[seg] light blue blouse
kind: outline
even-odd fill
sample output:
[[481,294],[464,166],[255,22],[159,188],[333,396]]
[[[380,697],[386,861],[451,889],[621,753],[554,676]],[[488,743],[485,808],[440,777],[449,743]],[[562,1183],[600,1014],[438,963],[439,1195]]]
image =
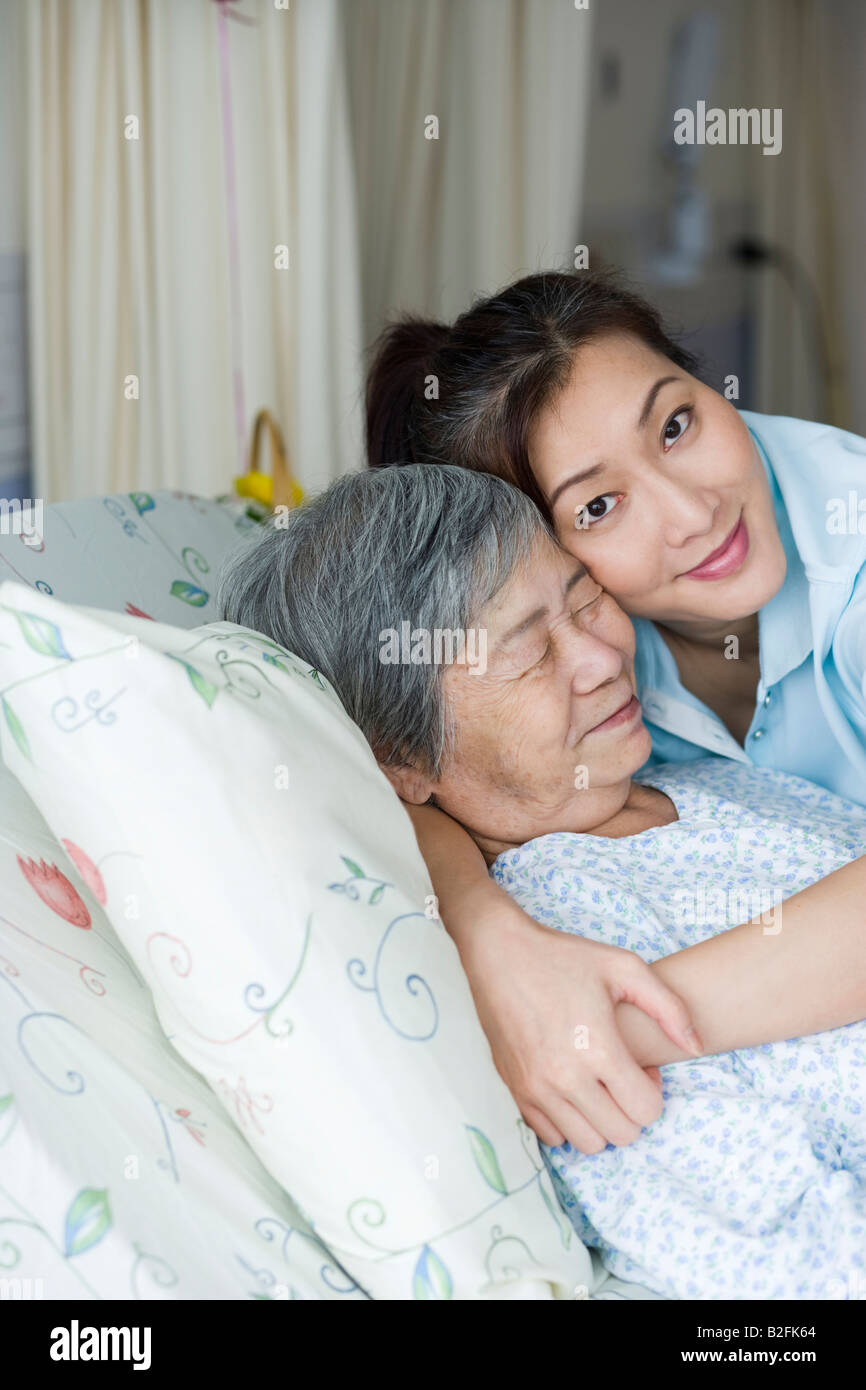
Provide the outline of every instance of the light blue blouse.
[[770,483],[778,526],[787,557],[787,574],[781,589],[759,612],[760,672],[755,708],[744,746],[739,745],[717,716],[681,684],[675,661],[656,627],[649,620],[637,619],[636,677],[646,725],[653,740],[653,752],[645,767],[715,754],[799,775],[866,806],[866,439],[829,426],[742,411],[742,416],[756,443]]

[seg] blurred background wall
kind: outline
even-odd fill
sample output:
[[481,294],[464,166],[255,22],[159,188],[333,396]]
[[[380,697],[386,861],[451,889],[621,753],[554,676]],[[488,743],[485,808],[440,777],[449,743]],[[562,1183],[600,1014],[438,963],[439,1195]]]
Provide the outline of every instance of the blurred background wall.
[[[856,0],[345,0],[0,0],[0,495],[57,498],[164,485],[215,495],[245,466],[253,413],[267,404],[283,425],[298,480],[310,490],[360,463],[364,354],[388,314],[404,308],[450,318],[478,295],[534,268],[573,266],[576,247],[587,246],[590,267],[617,263],[703,355],[712,384],[737,376],[739,406],[830,421],[866,434],[866,288],[861,263],[865,241],[866,6]],[[759,145],[675,146],[673,112],[700,100],[710,107],[782,108],[782,150],[768,157]]]

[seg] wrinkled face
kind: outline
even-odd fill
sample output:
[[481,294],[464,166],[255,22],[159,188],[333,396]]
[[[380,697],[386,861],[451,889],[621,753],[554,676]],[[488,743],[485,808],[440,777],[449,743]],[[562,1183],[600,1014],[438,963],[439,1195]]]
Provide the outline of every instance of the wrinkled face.
[[542,534],[527,569],[514,575],[477,622],[487,633],[487,666],[483,674],[455,665],[444,673],[444,693],[454,730],[454,746],[442,778],[422,791],[434,791],[438,805],[478,835],[514,845],[550,831],[591,831],[622,807],[632,775],[648,758],[651,745],[633,689],[634,632],[627,616],[577,562]]
[[763,466],[744,422],[729,401],[630,335],[610,333],[578,350],[570,383],[552,405],[538,414],[528,439],[532,470],[550,505],[560,543],[585,565],[593,577],[631,614],[685,627],[711,620],[735,620],[756,613],[783,584],[786,564]]

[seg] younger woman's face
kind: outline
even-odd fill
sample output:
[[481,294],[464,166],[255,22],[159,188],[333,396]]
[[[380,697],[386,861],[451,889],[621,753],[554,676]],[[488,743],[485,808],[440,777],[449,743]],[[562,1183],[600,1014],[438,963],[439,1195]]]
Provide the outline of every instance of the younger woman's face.
[[630,334],[609,334],[577,350],[572,378],[555,402],[536,417],[528,444],[533,473],[550,506],[559,540],[628,613],[676,626],[735,620],[757,612],[780,588],[785,576],[785,562],[765,470],[745,424],[730,402]]

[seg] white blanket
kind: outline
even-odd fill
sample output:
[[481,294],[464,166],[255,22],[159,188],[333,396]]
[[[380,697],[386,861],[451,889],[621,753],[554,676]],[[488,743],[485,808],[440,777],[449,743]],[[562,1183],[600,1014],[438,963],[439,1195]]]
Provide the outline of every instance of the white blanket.
[[[665,1104],[662,1116],[631,1145],[584,1157],[568,1146],[544,1150],[561,1200],[583,1241],[599,1249],[606,1268],[672,1299],[860,1299],[866,1296],[866,1022],[813,1036],[662,1067]],[[678,808],[678,822],[623,839],[567,834],[546,835],[498,858],[491,872],[531,915],[549,925],[634,951],[649,962],[760,914],[768,936],[784,929],[783,900],[866,851],[866,811],[800,779],[717,758],[650,769],[639,779],[664,791]]]

